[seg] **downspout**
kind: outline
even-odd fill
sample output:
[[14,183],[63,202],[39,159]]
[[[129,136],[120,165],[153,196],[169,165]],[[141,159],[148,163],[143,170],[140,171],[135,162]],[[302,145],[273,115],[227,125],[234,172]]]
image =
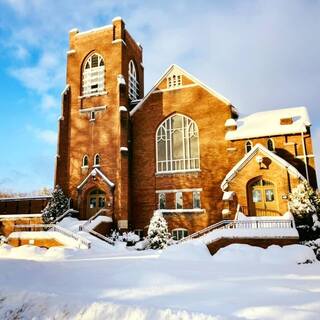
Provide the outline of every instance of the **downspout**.
[[303,154],[305,166],[306,176],[308,182],[309,182],[309,178],[308,167],[307,161],[306,148],[304,138],[304,134],[302,130],[301,135],[303,150]]

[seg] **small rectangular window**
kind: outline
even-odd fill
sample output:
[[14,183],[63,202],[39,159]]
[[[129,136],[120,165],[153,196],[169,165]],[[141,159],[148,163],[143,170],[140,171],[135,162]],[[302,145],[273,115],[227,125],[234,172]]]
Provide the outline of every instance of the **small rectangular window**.
[[193,208],[195,209],[199,209],[201,208],[200,193],[199,191],[195,191],[197,192],[193,192]]
[[183,207],[183,193],[181,192],[177,192],[176,195],[176,209],[182,209]]
[[90,113],[90,120],[93,121],[95,120],[95,113],[96,112],[92,111]]
[[166,207],[166,194],[164,193],[159,193],[159,200],[158,205],[159,209],[165,209]]

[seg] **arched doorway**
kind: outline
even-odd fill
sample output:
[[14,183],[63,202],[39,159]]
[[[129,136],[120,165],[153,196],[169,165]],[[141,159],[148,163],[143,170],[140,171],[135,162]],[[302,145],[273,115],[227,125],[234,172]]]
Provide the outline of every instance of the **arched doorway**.
[[106,201],[106,197],[105,192],[99,189],[95,189],[90,192],[89,192],[87,200],[87,216],[88,218],[91,217],[100,210],[100,209],[105,208]]
[[271,182],[260,178],[252,181],[248,186],[248,190],[249,212],[250,216],[276,216],[280,215],[278,208],[278,199],[276,191],[276,186]]

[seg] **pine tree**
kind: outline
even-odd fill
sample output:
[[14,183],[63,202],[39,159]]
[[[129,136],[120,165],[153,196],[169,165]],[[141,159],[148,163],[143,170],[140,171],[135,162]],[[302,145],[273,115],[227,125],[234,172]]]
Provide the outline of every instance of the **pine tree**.
[[291,211],[295,218],[297,227],[300,232],[301,238],[306,239],[314,238],[319,236],[320,232],[320,198],[318,194],[313,190],[307,181],[302,181],[297,187],[293,189],[291,194],[289,194],[289,207]]
[[170,234],[169,234],[166,220],[164,219],[162,214],[161,211],[157,210],[156,212],[155,210],[153,217],[151,218],[148,230],[148,234],[147,239],[149,242],[149,247],[152,249],[162,249],[166,247],[168,243],[170,238]]
[[49,201],[47,205],[44,209],[42,213],[42,218],[44,222],[44,223],[48,224],[53,222],[56,218],[63,214],[68,208],[68,199],[64,194],[60,186],[57,185],[53,191],[52,193],[52,197]]

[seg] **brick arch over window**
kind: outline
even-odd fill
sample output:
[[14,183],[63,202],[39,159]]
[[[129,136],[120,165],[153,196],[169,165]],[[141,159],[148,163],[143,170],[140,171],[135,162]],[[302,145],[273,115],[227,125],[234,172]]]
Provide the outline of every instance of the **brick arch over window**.
[[184,172],[198,170],[200,169],[199,133],[198,127],[195,121],[188,117],[180,114],[173,114],[162,122],[159,126],[156,132],[156,151],[157,173],[178,172]]
[[82,92],[83,96],[95,94],[105,91],[105,65],[103,57],[97,53],[93,53],[87,57],[83,64],[82,75]]

